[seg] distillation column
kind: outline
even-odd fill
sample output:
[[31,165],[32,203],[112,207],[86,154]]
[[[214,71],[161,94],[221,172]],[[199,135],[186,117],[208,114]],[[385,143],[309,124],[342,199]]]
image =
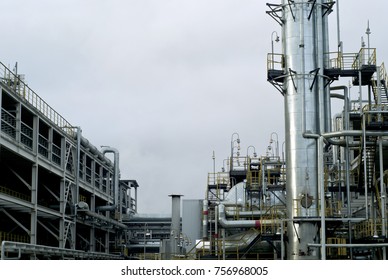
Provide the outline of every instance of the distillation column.
[[285,104],[285,122],[287,182],[287,212],[288,218],[287,233],[288,237],[287,250],[287,259],[320,259],[319,247],[308,247],[308,244],[320,244],[318,177],[318,157],[317,138],[320,134],[329,129],[328,125],[330,118],[327,113],[329,106],[329,94],[325,88],[322,74],[325,67],[324,54],[328,50],[327,21],[326,4],[321,0],[314,1],[304,0],[289,1],[282,0],[282,26],[285,76],[283,87]]

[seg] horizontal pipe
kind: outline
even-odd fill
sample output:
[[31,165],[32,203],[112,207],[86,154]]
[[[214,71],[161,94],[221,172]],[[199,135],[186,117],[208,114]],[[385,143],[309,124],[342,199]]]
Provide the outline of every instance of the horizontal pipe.
[[218,206],[219,214],[219,221],[220,225],[224,228],[260,228],[261,226],[260,220],[227,220],[226,217],[225,211],[225,207],[222,203]]
[[227,217],[239,216],[240,217],[260,217],[264,214],[268,212],[266,211],[242,211],[230,210],[226,210],[225,213]]
[[143,244],[129,244],[131,245],[126,245],[126,248],[130,249],[134,249],[136,248],[140,249],[144,249],[144,247],[149,248],[155,248],[159,249],[160,248],[160,244],[145,244],[147,245]]
[[42,245],[32,244],[19,242],[9,241],[2,241],[1,246],[1,255],[2,259],[12,259],[5,256],[5,252],[13,252],[17,251],[19,255],[23,252],[30,255],[35,254],[41,254],[48,253],[53,256],[54,255],[63,258],[66,256],[77,257],[84,259],[110,259],[108,260],[117,259],[124,259],[121,255],[102,253],[96,252],[89,252],[64,248],[54,247]]
[[9,241],[4,240],[3,242],[2,240],[1,247],[1,257],[0,259],[3,260],[20,260],[21,258],[21,250],[19,247],[18,252],[18,256],[13,258],[6,257],[5,254],[6,245]]
[[[364,133],[363,132],[362,130],[344,130],[340,131],[330,132],[322,134],[322,136],[326,139],[334,138],[334,137],[353,136],[360,136]],[[388,136],[388,131],[366,131],[366,135],[369,136]]]
[[[373,243],[369,244],[325,244],[325,247],[329,247],[340,248],[345,247],[350,248],[365,247],[369,248],[378,247],[388,247],[388,243]],[[321,244],[312,244],[310,243],[309,242],[308,247],[321,247]]]
[[107,222],[123,229],[128,229],[128,227],[126,225],[116,221],[110,218],[108,218],[102,215],[98,214],[94,212],[88,211],[83,211],[86,215],[99,219],[103,220]]
[[[105,161],[108,165],[113,166],[113,165],[109,158],[105,157],[105,155],[101,152],[93,145],[89,142],[89,140],[81,136],[80,138],[81,144],[84,148],[94,155],[96,155],[100,160]],[[79,136],[76,136],[76,140],[78,140],[77,137]]]
[[116,209],[116,205],[104,205],[106,206],[102,206],[96,207],[96,211],[114,211]]
[[[362,130],[341,130],[343,131],[338,131],[323,133],[321,136],[323,137],[327,140],[332,138],[350,136],[362,136],[363,132]],[[388,136],[388,131],[366,131],[366,135],[369,136]],[[302,135],[307,138],[319,138],[320,136],[320,135],[314,133],[306,132]]]
[[[362,136],[363,131],[359,130],[343,130],[341,131],[330,132],[326,133],[322,134],[322,135],[328,143],[335,145],[342,146],[346,145],[346,140],[344,139],[332,139],[334,138],[350,136]],[[365,132],[367,136],[388,136],[388,131],[367,131]],[[306,138],[315,138],[315,139],[319,138],[319,135],[314,133],[306,132],[302,135]],[[359,147],[360,143],[359,141],[354,141],[350,143],[349,142],[349,147]],[[383,144],[384,146],[388,146],[388,141],[384,141]]]

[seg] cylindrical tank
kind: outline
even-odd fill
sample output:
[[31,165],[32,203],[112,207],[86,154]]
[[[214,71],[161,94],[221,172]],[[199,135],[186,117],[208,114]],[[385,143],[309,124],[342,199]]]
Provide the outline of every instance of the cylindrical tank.
[[287,76],[284,81],[285,121],[287,184],[286,188],[287,196],[287,215],[289,219],[287,230],[288,238],[287,259],[319,259],[319,248],[308,248],[307,243],[319,243],[319,228],[317,222],[318,206],[317,139],[303,137],[305,133],[318,134],[328,129],[327,118],[328,107],[327,96],[322,75],[325,64],[325,55],[327,36],[327,21],[323,15],[323,5],[322,0],[314,2],[307,0],[289,1],[283,0],[282,4],[283,14],[283,48],[285,60],[285,68]]

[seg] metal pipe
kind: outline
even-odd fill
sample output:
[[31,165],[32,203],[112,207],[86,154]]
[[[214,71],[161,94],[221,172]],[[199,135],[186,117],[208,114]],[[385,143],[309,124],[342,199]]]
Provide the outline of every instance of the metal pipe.
[[215,247],[215,254],[216,256],[220,255],[218,253],[219,248],[218,247],[218,206],[215,206],[214,216],[214,220],[215,228],[214,235],[215,241],[214,239]]
[[340,11],[339,6],[339,0],[336,0],[337,4],[337,36],[338,52],[341,53],[342,53],[342,44],[340,36],[340,22],[339,9]]
[[285,259],[285,255],[284,240],[284,223],[285,222],[281,221],[281,260],[284,260]]
[[324,138],[321,136],[318,140],[318,158],[317,156],[318,164],[317,162],[318,168],[318,176],[319,174],[318,183],[318,187],[320,191],[321,209],[321,243],[322,244],[321,249],[321,259],[324,260],[326,259],[326,226],[325,213],[326,209],[325,198],[325,190],[324,179],[325,173],[324,169],[323,142]]
[[254,217],[260,217],[265,214],[269,212],[267,211],[262,210],[252,211],[244,211],[230,210],[226,210],[225,212],[227,217],[233,217],[239,215],[237,216],[245,218]]
[[101,220],[102,220],[111,224],[117,227],[124,229],[128,229],[128,228],[125,224],[118,222],[117,221],[102,215],[96,213],[91,211],[82,211],[82,213],[86,213],[84,214]]
[[313,47],[316,52],[316,68],[318,72],[316,74],[316,81],[315,85],[317,89],[318,96],[317,97],[318,102],[317,107],[319,119],[318,120],[319,126],[319,130],[320,134],[330,130],[331,115],[330,102],[330,92],[324,84],[324,76],[319,75],[319,71],[327,68],[324,58],[326,49],[324,44],[328,44],[328,38],[325,38],[325,29],[323,23],[324,18],[322,11],[322,6],[318,5],[315,11],[316,15],[312,19],[317,27],[321,29],[321,32],[316,32],[313,42],[314,46]]
[[101,151],[101,152],[104,156],[107,153],[113,153],[114,155],[114,176],[113,180],[114,196],[114,202],[113,204],[117,207],[115,208],[119,207],[119,180],[120,176],[119,163],[119,152],[117,149],[109,147],[103,147]]
[[[367,158],[366,149],[366,127],[365,114],[362,115],[362,119],[363,125],[362,124],[363,149],[364,167],[364,180],[365,198],[365,218],[368,219],[368,199],[367,180],[367,175],[366,177],[367,172],[366,163]],[[361,81],[360,79],[360,83],[361,85]]]
[[[76,186],[76,194],[75,203],[76,205],[79,201],[79,190],[80,172],[80,162],[81,144],[81,134],[82,132],[80,127],[75,128],[77,129],[77,153],[76,172],[76,178],[75,182]],[[76,206],[75,209],[75,216],[77,212]]]
[[[388,247],[388,243],[372,243],[368,244],[326,244],[326,247],[340,248],[344,247],[349,248],[363,248],[368,247],[366,248],[383,247]],[[310,247],[321,247],[321,244],[312,243],[307,245]]]
[[80,135],[80,137],[81,145],[88,151],[92,154],[97,156],[100,160],[105,161],[108,165],[112,166],[113,165],[111,161],[107,158],[105,157],[103,153],[102,153],[93,145],[85,138]]
[[221,259],[225,260],[226,258],[226,248],[225,244],[226,246],[225,237],[225,229],[223,229],[221,230],[222,234],[222,252],[223,258]]
[[[359,80],[359,113],[362,114],[362,99],[363,101],[362,96],[362,81],[361,83],[362,79],[361,66],[361,61],[359,61],[360,67],[359,74],[359,78],[358,76]],[[361,57],[357,58],[360,60],[361,60]]]
[[115,211],[116,207],[116,205],[105,205],[103,206],[99,206],[94,209],[97,211]]
[[[329,69],[330,67],[330,47],[329,40],[330,42],[329,27],[329,20],[328,16],[323,16],[322,11],[322,5],[320,9],[321,10],[321,14],[319,15],[322,19],[323,44],[323,69]],[[331,125],[331,108],[330,89],[325,85],[327,81],[327,77],[325,77],[323,84],[320,86],[324,87],[325,91],[324,91],[326,99],[325,100],[325,112],[326,124],[327,126],[325,132],[331,131],[332,130]]]
[[225,207],[223,204],[219,204],[218,209],[219,215],[218,220],[219,218],[219,224],[224,228],[260,228],[261,226],[261,221],[259,220],[227,220],[226,217],[225,211]]
[[202,238],[205,240],[207,240],[208,236],[208,200],[203,200],[203,207],[202,230]]
[[[384,175],[383,164],[384,160],[383,156],[383,152],[382,137],[380,137],[379,140],[379,155],[380,175],[380,189],[381,209],[382,230],[382,235],[386,237],[386,203],[385,199],[386,197],[384,183],[383,177]],[[384,248],[383,251],[383,260],[386,260],[387,256],[386,255],[386,248]]]
[[181,221],[180,210],[181,196],[183,195],[174,194],[170,194],[172,195],[168,195],[172,198],[172,203],[171,224],[171,253],[174,254],[179,254],[178,248],[181,232]]
[[[320,197],[321,204],[320,206],[321,236],[321,259],[324,260],[326,259],[326,224],[325,213],[326,209],[325,200],[324,175],[324,155],[323,157],[324,149],[324,137],[316,134],[309,134],[308,137],[317,139],[317,159],[318,181],[318,186]],[[305,136],[308,134],[304,134]]]
[[20,260],[21,258],[21,250],[19,247],[18,252],[18,256],[14,258],[9,258],[5,256],[5,252],[6,244],[10,242],[9,241],[3,240],[1,244],[1,260]]
[[[345,172],[346,176],[345,181],[346,188],[347,206],[347,216],[350,217],[352,216],[351,205],[350,179],[350,169],[349,146],[349,136],[345,135]],[[343,98],[337,95],[333,97],[344,99],[344,127],[345,131],[349,131],[350,127],[349,126],[349,121],[350,123],[349,116],[350,105],[349,98],[348,87],[344,86],[339,86],[335,87],[331,87],[330,90],[334,91],[335,90],[343,90],[344,94],[343,93]],[[352,243],[352,229],[350,220],[348,223],[348,227],[349,243]],[[352,250],[350,254],[352,258]]]
[[[335,139],[329,138],[325,140],[332,145],[346,147],[346,140],[342,139]],[[349,149],[354,148],[360,149],[359,148],[362,142],[360,141],[351,141],[353,142],[349,142],[347,146]],[[383,142],[383,146],[388,146],[388,140],[384,140]],[[371,145],[375,143],[371,141],[366,141],[367,146],[368,145]]]

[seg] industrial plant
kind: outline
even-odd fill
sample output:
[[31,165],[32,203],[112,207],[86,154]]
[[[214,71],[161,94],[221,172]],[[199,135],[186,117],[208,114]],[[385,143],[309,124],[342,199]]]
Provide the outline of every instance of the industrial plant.
[[[95,147],[90,140],[83,137],[81,127],[72,125],[48,104],[24,82],[24,75],[0,63],[0,92],[1,120],[0,143],[0,231],[1,259],[175,260],[198,260],[387,260],[387,238],[388,126],[388,76],[384,63],[377,61],[377,50],[369,44],[370,28],[366,26],[367,39],[351,53],[344,52],[338,23],[336,50],[329,49],[329,21],[335,23],[334,10],[339,14],[339,4],[330,0],[283,0],[279,3],[264,5],[267,15],[282,32],[271,34],[272,50],[267,56],[267,80],[284,101],[285,140],[280,139],[275,131],[269,136],[268,148],[260,154],[250,145],[242,152],[240,134],[231,131],[230,154],[225,156],[222,169],[208,173],[203,198],[192,198],[179,194],[171,194],[171,216],[138,213],[138,192],[142,191],[136,179],[120,177],[120,151],[114,147]],[[274,53],[273,42],[282,43],[282,52]],[[350,88],[358,92],[357,98],[351,99]],[[341,105],[338,111],[334,111],[334,102]]]

